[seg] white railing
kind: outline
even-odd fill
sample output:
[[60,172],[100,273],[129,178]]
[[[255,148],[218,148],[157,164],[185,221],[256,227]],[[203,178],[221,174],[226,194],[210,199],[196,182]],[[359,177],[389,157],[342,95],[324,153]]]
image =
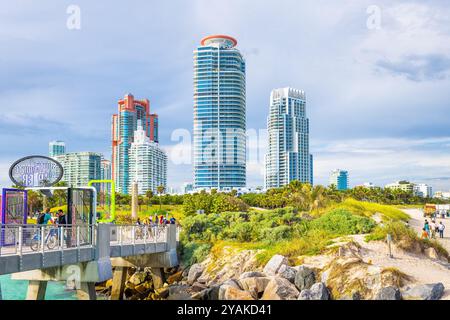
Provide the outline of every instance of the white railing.
[[167,236],[167,232],[168,228],[164,225],[152,225],[154,226],[146,225],[112,225],[112,228],[115,229],[115,235],[112,236],[111,241],[112,244],[124,245],[135,244],[149,243],[166,242]]
[[[95,247],[97,239],[97,225],[0,225],[0,256],[15,255],[20,255],[32,253],[39,253],[85,247]],[[115,245],[129,245],[167,242],[168,232],[168,225],[118,225],[110,224],[110,244]],[[181,229],[177,224],[176,231],[176,239],[179,240],[179,234]]]
[[95,243],[96,230],[95,225],[0,225],[0,256],[11,255],[21,255],[29,253],[42,253],[61,250],[93,246]]

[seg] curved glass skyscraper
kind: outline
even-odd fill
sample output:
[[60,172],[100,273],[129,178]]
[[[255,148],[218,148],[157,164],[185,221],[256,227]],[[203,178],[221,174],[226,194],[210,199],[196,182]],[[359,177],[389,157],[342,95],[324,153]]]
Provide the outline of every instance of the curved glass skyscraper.
[[246,100],[245,77],[245,61],[240,52],[236,49],[237,41],[231,37],[223,35],[214,35],[202,39],[201,44],[194,52],[194,184],[196,189],[208,189],[215,188],[221,190],[246,186]]

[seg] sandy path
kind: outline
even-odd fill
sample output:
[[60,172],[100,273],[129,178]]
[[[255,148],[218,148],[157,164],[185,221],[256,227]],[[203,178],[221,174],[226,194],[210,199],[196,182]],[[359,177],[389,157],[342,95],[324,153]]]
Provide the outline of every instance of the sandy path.
[[[416,209],[405,209],[404,212],[408,214],[411,218],[408,224],[413,228],[420,234],[422,230],[424,223],[425,217],[424,219],[422,210]],[[439,239],[437,234],[437,239],[450,253],[450,237],[448,236],[450,233],[450,218],[443,219],[437,218],[435,223],[439,224],[442,221],[446,228],[444,232],[444,239]],[[430,222],[432,220],[429,218],[426,219]]]

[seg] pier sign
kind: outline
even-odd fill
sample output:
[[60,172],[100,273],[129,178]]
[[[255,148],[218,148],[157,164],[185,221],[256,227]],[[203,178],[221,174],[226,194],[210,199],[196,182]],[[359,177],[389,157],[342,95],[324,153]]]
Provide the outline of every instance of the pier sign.
[[23,187],[50,187],[60,181],[63,175],[63,168],[59,162],[51,158],[43,156],[29,156],[20,159],[13,163],[9,171],[9,175],[14,184]]

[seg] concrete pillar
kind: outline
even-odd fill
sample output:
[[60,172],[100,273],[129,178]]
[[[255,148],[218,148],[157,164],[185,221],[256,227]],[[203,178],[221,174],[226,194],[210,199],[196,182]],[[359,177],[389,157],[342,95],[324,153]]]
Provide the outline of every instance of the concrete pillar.
[[154,289],[158,289],[164,286],[165,280],[164,268],[151,268],[151,270],[153,282]]
[[81,282],[81,286],[80,289],[77,289],[77,295],[79,300],[96,300],[97,296],[96,297],[95,284],[94,282]]
[[168,246],[167,249],[168,251],[172,250],[176,250],[177,246],[176,231],[176,225],[174,224],[170,224],[166,226],[168,228],[166,236],[166,241]]
[[138,186],[137,182],[133,182],[132,184],[131,197],[131,214],[133,219],[137,219],[138,217],[138,206],[139,208],[138,201]]
[[127,277],[128,267],[123,267],[117,266],[114,271],[113,274],[113,279],[112,284],[111,295],[110,299],[113,300],[122,300],[124,292],[126,279]]
[[47,285],[48,281],[44,281],[30,280],[28,286],[27,295],[26,300],[45,300],[45,297]]

